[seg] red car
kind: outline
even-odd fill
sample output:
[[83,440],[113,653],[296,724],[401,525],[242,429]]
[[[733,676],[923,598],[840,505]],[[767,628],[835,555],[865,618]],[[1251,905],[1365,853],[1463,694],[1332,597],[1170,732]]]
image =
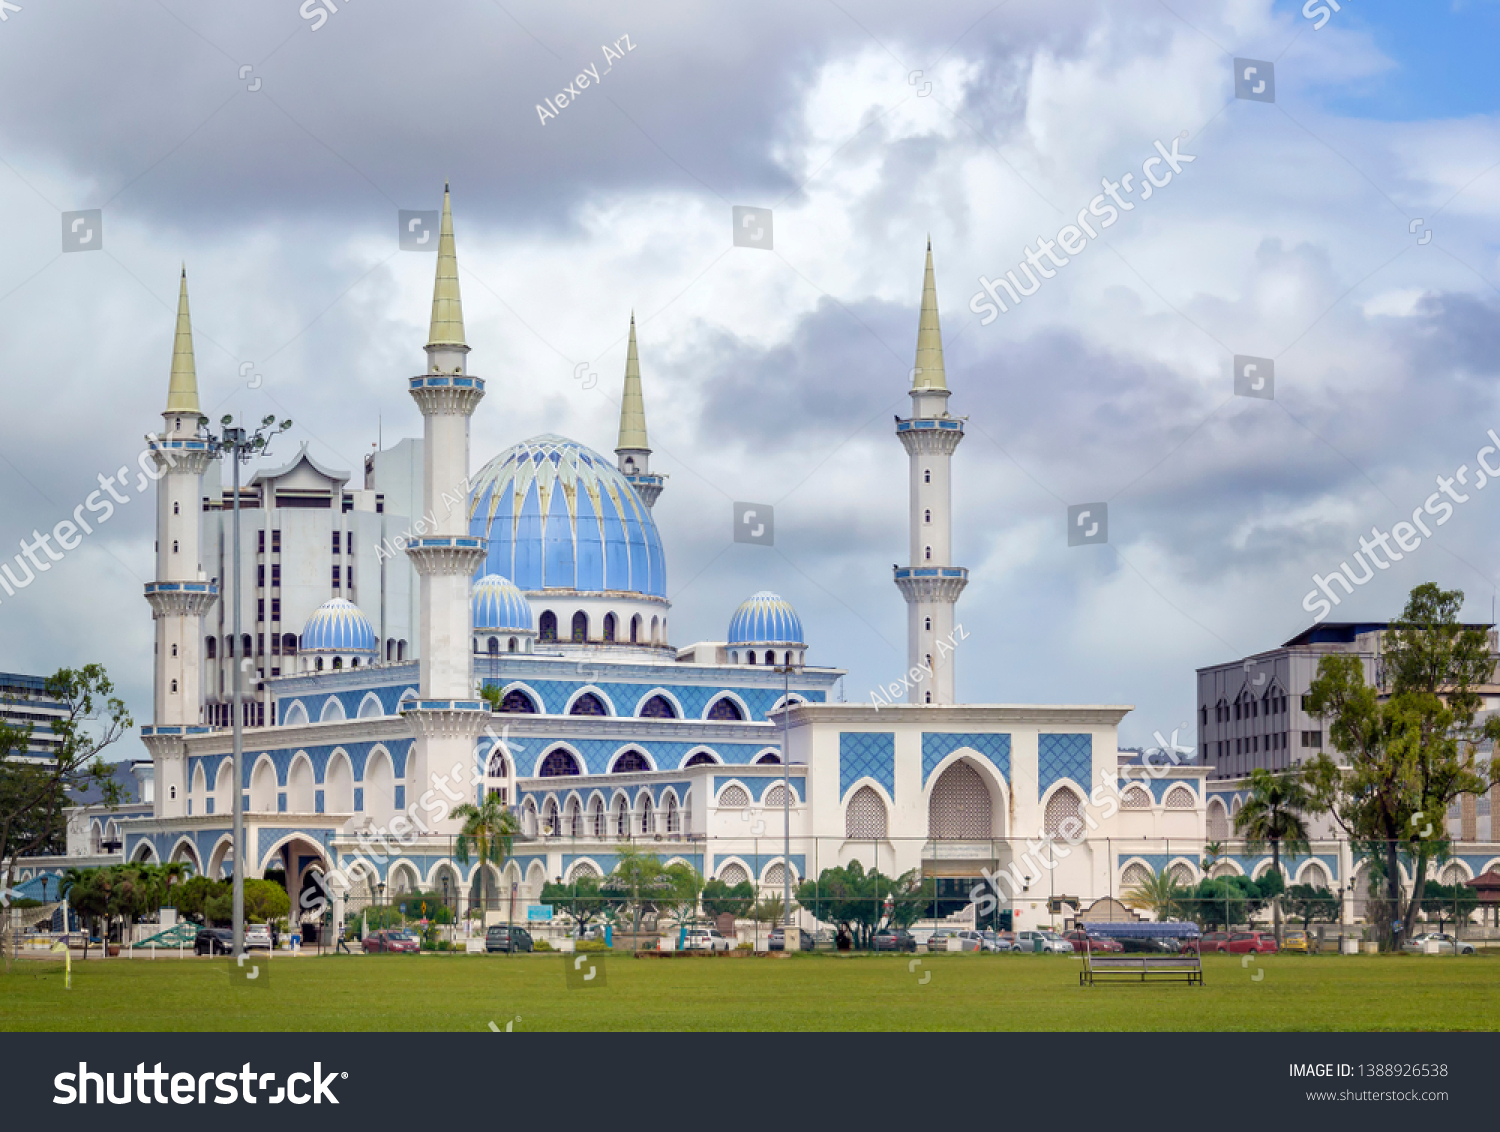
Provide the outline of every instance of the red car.
[[1232,954],[1253,953],[1272,953],[1278,950],[1274,936],[1266,933],[1252,932],[1238,932],[1230,935],[1224,950]]
[[1200,941],[1200,952],[1225,952],[1230,937],[1228,932],[1210,932],[1202,935]]
[[399,929],[387,929],[371,933],[362,942],[364,953],[389,952],[400,952],[417,953],[420,949],[420,944],[416,937],[410,933]]
[[1096,935],[1091,935],[1081,930],[1074,930],[1063,934],[1064,939],[1073,944],[1075,951],[1123,952],[1123,946],[1119,941]]

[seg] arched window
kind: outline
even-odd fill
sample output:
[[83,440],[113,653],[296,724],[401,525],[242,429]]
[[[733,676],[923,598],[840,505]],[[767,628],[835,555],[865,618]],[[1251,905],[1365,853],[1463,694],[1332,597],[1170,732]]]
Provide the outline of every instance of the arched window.
[[924,702],[927,704],[932,704],[932,695],[931,691],[924,692],[925,698]]
[[614,833],[616,837],[622,840],[628,838],[630,831],[629,809],[625,797],[621,796],[617,801],[615,810]]
[[539,619],[539,638],[543,643],[557,643],[557,617],[552,611],[543,611]]
[[1207,811],[1207,837],[1209,841],[1222,841],[1228,838],[1229,832],[1227,814],[1223,804],[1216,799],[1209,804]]
[[562,831],[566,836],[577,838],[582,835],[582,812],[577,798],[572,798],[568,803]]
[[613,768],[613,773],[627,773],[647,771],[651,769],[649,762],[639,751],[631,750],[625,752],[616,759]]
[[884,801],[870,785],[864,785],[855,792],[847,804],[845,817],[846,837],[853,839],[884,839],[887,834],[888,816]]
[[658,641],[658,618],[653,615],[650,625],[650,630],[649,643],[655,645]]
[[925,548],[925,560],[930,561],[932,556],[931,551],[931,547],[929,546]]
[[171,656],[174,657],[178,656],[178,646],[174,643],[171,647]]
[[499,641],[497,637],[490,637],[487,643],[487,647],[489,655],[498,655],[500,650],[499,645]]
[[559,816],[557,803],[554,798],[548,798],[544,806],[541,822],[543,830],[550,835],[554,835],[560,832],[558,821]]
[[639,643],[639,638],[641,626],[641,617],[637,614],[632,619],[630,625],[630,643],[634,644]]
[[931,631],[932,627],[932,621],[930,617],[925,617],[925,631]]
[[606,835],[606,816],[602,799],[597,797],[590,803],[590,820],[589,827],[591,836],[602,840]]
[[586,613],[578,610],[573,616],[571,623],[571,643],[587,643],[588,621]]
[[677,714],[671,702],[661,695],[654,695],[643,705],[640,714],[644,718],[677,718]]
[[179,552],[179,544],[178,540],[173,540],[172,547],[172,552],[175,554]]
[[519,689],[512,689],[503,696],[499,710],[504,713],[527,714],[537,714],[536,705],[527,693]]
[[1173,881],[1180,887],[1187,887],[1193,885],[1193,871],[1187,864],[1180,862],[1171,866],[1168,872]]
[[784,785],[777,783],[766,794],[761,805],[770,809],[784,809],[789,804],[796,805],[795,795],[789,793]]
[[206,658],[211,660],[216,659],[217,651],[217,638],[210,636],[205,639],[206,653]]
[[286,634],[283,636],[282,649],[283,655],[290,656],[296,655],[298,646],[298,638],[293,634]]
[[749,664],[752,665],[756,664],[756,653],[751,649],[747,654]]
[[603,622],[602,637],[605,642],[612,643],[616,641],[617,625],[617,619],[613,613],[607,613],[604,618]]
[[639,831],[642,835],[651,835],[654,831],[654,813],[653,804],[649,793],[642,791]]
[[924,522],[930,524],[931,522],[931,513],[930,509],[924,511]]
[[929,804],[929,836],[933,839],[977,840],[991,838],[993,831],[992,802],[988,788],[978,771],[964,760],[949,766],[934,785]]
[[1120,810],[1148,810],[1152,808],[1152,802],[1149,793],[1143,788],[1139,786],[1131,786],[1121,795]]
[[668,795],[666,810],[666,829],[669,834],[678,834],[681,830],[680,813],[675,795]]
[[336,670],[342,669],[342,658],[338,657],[334,657],[332,663],[332,668]]
[[721,868],[718,880],[731,887],[749,882],[750,876],[746,869],[738,863],[731,863]]
[[774,666],[775,662],[774,654],[771,650],[767,650],[765,654],[764,661],[765,665],[770,666]]
[[750,799],[746,789],[736,784],[732,784],[724,789],[720,794],[718,803],[720,808],[744,808],[748,806]]
[[322,671],[324,667],[324,662],[322,657],[317,657],[315,660],[315,671]]
[[1165,800],[1165,806],[1169,809],[1194,809],[1196,805],[1196,797],[1190,788],[1180,785],[1172,788],[1167,794]]
[[780,765],[781,761],[777,754],[771,753],[766,753],[755,759],[756,765]]
[[1121,892],[1125,893],[1132,889],[1140,887],[1146,884],[1152,879],[1154,874],[1143,864],[1136,862],[1126,868],[1121,879]]
[[577,760],[571,753],[563,749],[558,749],[548,753],[542,763],[539,777],[577,776],[581,773]]
[[716,721],[744,721],[744,716],[743,712],[736,701],[726,696],[715,701],[711,706],[708,713],[708,719]]
[[[1044,832],[1050,835],[1061,835],[1069,839],[1079,837],[1082,824],[1082,806],[1081,799],[1072,789],[1065,787],[1060,789],[1049,799],[1044,816]],[[1061,826],[1070,819],[1074,819],[1076,827],[1071,824],[1069,832],[1063,833]]]
[[502,751],[497,748],[491,754],[487,762],[486,773],[487,777],[498,778],[508,777],[509,772],[508,763]]
[[508,646],[508,651],[515,654],[518,650],[518,642],[517,638],[513,637],[509,639]]
[[173,514],[175,515],[180,514],[180,506],[178,502],[173,502]]
[[178,690],[178,682],[176,679],[172,679],[170,686],[171,692],[176,693]]
[[931,483],[931,474],[930,470],[924,470],[924,483]]
[[686,767],[691,767],[703,765],[715,765],[716,761],[712,756],[705,752],[699,751],[689,758],[685,764]]
[[585,692],[574,701],[569,709],[569,714],[575,716],[605,716],[609,714],[605,705],[599,697],[591,692]]

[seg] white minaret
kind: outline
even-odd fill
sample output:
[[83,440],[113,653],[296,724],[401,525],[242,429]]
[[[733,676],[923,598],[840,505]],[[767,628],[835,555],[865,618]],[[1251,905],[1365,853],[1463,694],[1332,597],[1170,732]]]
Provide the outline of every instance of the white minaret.
[[148,436],[157,475],[157,580],[147,584],[144,591],[153,613],[155,632],[154,726],[141,729],[144,742],[152,752],[156,785],[155,812],[163,817],[186,814],[187,783],[184,737],[209,730],[202,724],[203,616],[217,598],[217,587],[206,581],[201,563],[202,479],[210,458],[207,442],[197,437],[203,417],[199,407],[185,270],[182,274],[167,406],[161,435]]
[[[407,552],[420,578],[420,698],[415,708],[405,712],[416,737],[407,783],[414,794],[405,801],[408,807],[432,786],[435,775],[450,779],[456,766],[466,775],[475,763],[475,741],[488,719],[488,708],[476,697],[471,654],[471,579],[485,559],[487,540],[467,534],[469,451],[469,419],[484,394],[484,381],[465,375],[465,341],[449,193],[445,184],[430,330],[427,374],[409,379],[409,390],[424,419],[424,484],[423,513],[436,516],[436,528],[408,542]],[[469,801],[477,798],[466,776],[460,781]]]
[[897,421],[897,434],[910,457],[911,565],[895,569],[895,580],[908,604],[909,667],[931,669],[931,675],[912,682],[909,703],[954,704],[954,606],[967,582],[967,569],[951,565],[951,506],[950,473],[951,456],[963,437],[963,419],[950,416],[937,306],[931,244],[928,240],[915,366],[912,372],[912,418]]
[[664,475],[650,473],[650,450],[647,432],[633,312],[630,321],[626,367],[621,401],[620,422],[616,451],[618,469],[632,485],[648,509],[652,507],[664,488]]

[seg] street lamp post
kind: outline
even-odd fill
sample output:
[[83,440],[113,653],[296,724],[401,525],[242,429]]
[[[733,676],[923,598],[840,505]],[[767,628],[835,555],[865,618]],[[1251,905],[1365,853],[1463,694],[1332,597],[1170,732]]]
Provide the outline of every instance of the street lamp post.
[[790,950],[789,937],[792,923],[791,910],[790,817],[790,797],[788,723],[790,704],[789,682],[793,667],[788,652],[786,664],[779,669],[784,678],[784,692],[781,714],[782,730],[781,759],[783,770],[784,846],[783,859],[784,889],[783,894],[784,950]]
[[208,443],[210,454],[218,458],[228,457],[232,464],[232,575],[233,579],[232,640],[240,655],[233,669],[232,688],[233,869],[232,894],[233,953],[236,958],[244,954],[244,861],[243,797],[242,676],[250,658],[244,655],[241,614],[240,467],[254,455],[264,454],[271,438],[291,427],[289,418],[277,424],[274,415],[267,415],[253,432],[233,425],[233,415],[224,415],[220,421],[221,435],[216,437],[205,430],[200,435]]

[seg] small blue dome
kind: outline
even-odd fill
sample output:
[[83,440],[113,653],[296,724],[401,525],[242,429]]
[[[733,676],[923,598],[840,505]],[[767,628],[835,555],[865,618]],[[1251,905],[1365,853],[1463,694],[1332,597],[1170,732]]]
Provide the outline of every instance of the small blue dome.
[[378,650],[376,635],[370,622],[358,607],[346,599],[336,598],[321,605],[309,619],[300,636],[299,648],[301,652],[361,653],[375,654]]
[[800,647],[804,644],[802,623],[794,609],[774,592],[760,591],[740,605],[731,620],[728,633],[729,647],[748,645],[788,645]]
[[474,584],[472,601],[473,615],[473,627],[476,632],[531,632],[534,628],[531,608],[522,592],[506,578],[498,574],[487,574]]

